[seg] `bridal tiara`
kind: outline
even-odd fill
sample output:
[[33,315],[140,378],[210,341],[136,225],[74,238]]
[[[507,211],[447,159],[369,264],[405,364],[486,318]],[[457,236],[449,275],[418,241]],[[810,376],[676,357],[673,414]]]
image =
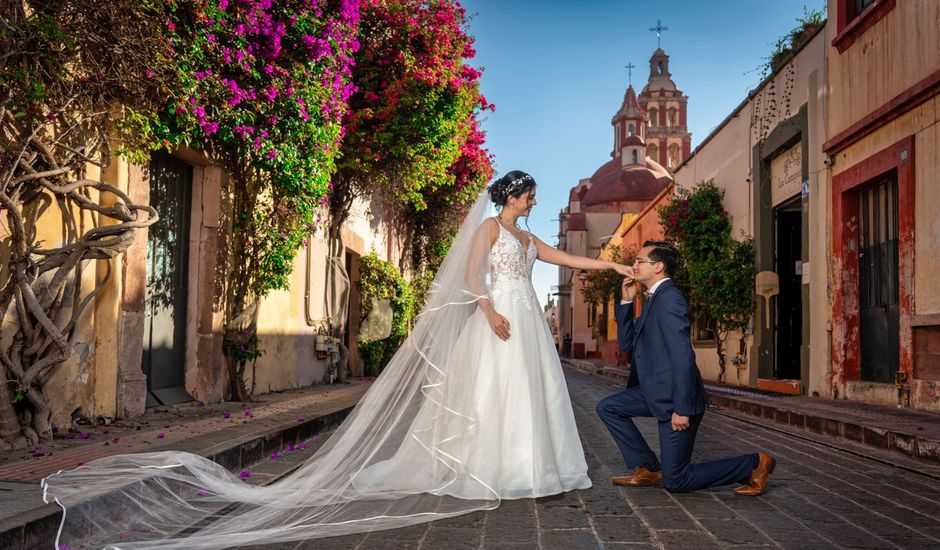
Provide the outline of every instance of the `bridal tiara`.
[[527,174],[523,176],[513,180],[505,187],[507,196],[512,195],[521,188],[524,183],[533,179],[531,175]]

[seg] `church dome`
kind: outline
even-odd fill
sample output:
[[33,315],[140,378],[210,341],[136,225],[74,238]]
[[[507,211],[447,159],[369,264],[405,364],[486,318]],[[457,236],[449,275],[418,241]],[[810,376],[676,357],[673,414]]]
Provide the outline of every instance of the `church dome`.
[[582,200],[583,206],[589,206],[612,202],[625,201],[652,201],[671,181],[669,177],[655,172],[642,164],[623,166],[619,157],[610,160],[598,169],[590,179],[591,187]]

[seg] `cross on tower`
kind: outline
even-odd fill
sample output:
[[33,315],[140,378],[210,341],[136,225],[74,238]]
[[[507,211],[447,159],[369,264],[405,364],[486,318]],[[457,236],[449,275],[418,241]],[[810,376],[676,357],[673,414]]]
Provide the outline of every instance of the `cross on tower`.
[[656,32],[657,36],[657,44],[658,48],[661,47],[661,35],[662,31],[668,30],[668,28],[661,25],[661,20],[657,20],[657,26],[649,29],[652,32]]
[[630,62],[625,67],[628,71],[628,76],[629,82],[632,86],[632,71],[635,67],[635,65]]

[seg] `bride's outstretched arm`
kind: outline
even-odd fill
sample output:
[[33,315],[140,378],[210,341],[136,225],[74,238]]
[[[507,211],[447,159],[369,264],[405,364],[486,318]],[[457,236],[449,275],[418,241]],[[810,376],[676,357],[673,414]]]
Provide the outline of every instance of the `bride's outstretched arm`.
[[572,255],[560,250],[545,243],[536,237],[533,237],[536,244],[539,260],[556,265],[567,267],[574,269],[597,270],[612,269],[625,276],[631,273],[628,266],[608,261]]

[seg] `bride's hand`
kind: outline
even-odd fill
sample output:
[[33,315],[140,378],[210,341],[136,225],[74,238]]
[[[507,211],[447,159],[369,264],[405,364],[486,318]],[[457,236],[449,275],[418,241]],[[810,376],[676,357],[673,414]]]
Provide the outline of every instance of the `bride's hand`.
[[634,277],[634,273],[632,267],[624,265],[617,263],[612,263],[611,268],[619,274],[623,276],[631,279]]
[[496,334],[499,337],[504,341],[509,339],[510,335],[510,325],[507,319],[494,311],[491,315],[487,316],[487,319],[492,329]]

